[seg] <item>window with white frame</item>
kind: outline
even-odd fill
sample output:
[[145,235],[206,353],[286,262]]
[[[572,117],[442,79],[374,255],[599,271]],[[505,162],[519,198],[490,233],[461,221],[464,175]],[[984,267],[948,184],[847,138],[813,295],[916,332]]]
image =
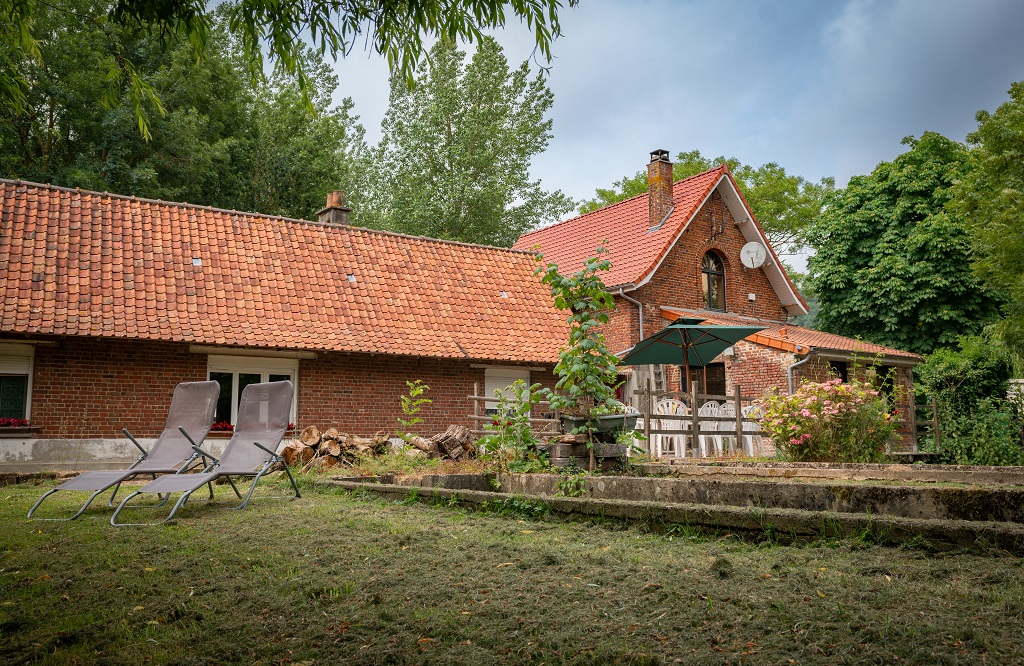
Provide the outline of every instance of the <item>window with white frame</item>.
[[294,392],[289,420],[294,423],[296,421],[298,389],[298,359],[215,355],[208,355],[208,379],[216,381],[221,385],[214,422],[227,422],[235,424],[241,392],[250,384],[278,381],[292,381]]
[[31,394],[34,352],[34,346],[10,343],[0,343],[0,419],[29,420],[31,411]]
[[[523,380],[526,385],[530,385],[530,373],[529,369],[510,367],[485,368],[485,395],[489,397],[494,396],[497,391],[506,397],[512,397],[508,389],[516,380]],[[490,415],[497,414],[498,400],[485,402],[485,414]]]

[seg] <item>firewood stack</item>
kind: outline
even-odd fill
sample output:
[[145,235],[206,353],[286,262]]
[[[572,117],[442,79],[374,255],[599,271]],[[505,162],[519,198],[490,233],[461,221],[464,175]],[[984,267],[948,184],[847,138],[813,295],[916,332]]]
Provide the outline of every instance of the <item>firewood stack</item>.
[[[305,472],[316,467],[327,469],[342,465],[352,466],[357,457],[384,455],[391,445],[386,434],[379,432],[369,438],[340,433],[336,428],[330,427],[322,432],[313,425],[302,430],[299,435],[284,447],[281,454],[289,466],[301,465],[301,471]],[[430,438],[412,437],[410,441],[412,454],[451,459],[461,459],[470,456],[474,450],[469,429],[453,424],[443,433]]]

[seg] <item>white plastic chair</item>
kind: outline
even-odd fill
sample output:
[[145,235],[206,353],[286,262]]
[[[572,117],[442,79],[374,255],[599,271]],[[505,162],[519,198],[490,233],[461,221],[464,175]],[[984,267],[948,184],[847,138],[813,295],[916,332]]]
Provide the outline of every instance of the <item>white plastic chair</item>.
[[[630,445],[627,449],[626,454],[627,458],[632,455],[634,447],[643,448],[639,442],[643,440],[637,439],[637,434],[643,435],[644,429],[644,419],[640,415],[637,419],[633,429],[633,436],[630,441]],[[641,414],[640,410],[630,405],[625,405],[624,414],[631,415]]]
[[[707,458],[713,450],[715,455],[721,450],[721,437],[717,435],[718,425],[717,421],[700,421],[699,426],[699,439],[700,455]],[[719,403],[715,401],[708,401],[698,409],[698,416],[703,417],[715,417],[719,415]]]
[[[671,451],[673,457],[681,458],[685,456],[686,436],[682,434],[655,434],[651,436],[652,442],[652,450],[655,456],[661,458],[666,451]],[[666,399],[658,402],[655,407],[653,414],[658,415],[670,415],[684,417],[688,414],[686,406],[680,400]],[[652,426],[660,430],[683,430],[683,418],[675,419],[652,419]]]
[[761,413],[757,405],[750,405],[741,409],[741,413],[744,418],[743,425],[743,445],[744,451],[747,455],[754,456],[756,451],[760,454],[762,442],[761,427],[759,421]]
[[[727,445],[731,449],[736,449],[736,437],[730,434],[726,435],[723,434],[718,436],[718,440],[721,451],[724,455]],[[729,417],[735,420],[735,403],[731,402],[723,402],[719,408],[718,417]],[[723,422],[717,422],[716,424],[719,431],[735,429],[735,425]]]

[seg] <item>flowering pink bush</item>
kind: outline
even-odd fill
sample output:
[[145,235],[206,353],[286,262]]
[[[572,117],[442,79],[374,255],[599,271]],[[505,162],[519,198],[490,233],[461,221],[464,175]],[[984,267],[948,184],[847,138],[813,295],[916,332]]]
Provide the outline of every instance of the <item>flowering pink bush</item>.
[[764,432],[788,460],[807,462],[877,462],[886,459],[886,447],[896,429],[885,398],[869,386],[856,381],[844,384],[839,378],[822,383],[804,383],[793,395],[768,394],[760,400],[761,425]]

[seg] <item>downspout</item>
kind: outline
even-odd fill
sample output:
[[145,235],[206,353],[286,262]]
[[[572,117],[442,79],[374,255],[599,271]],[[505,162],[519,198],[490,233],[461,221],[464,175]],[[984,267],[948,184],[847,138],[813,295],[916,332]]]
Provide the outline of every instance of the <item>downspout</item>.
[[638,310],[639,332],[639,336],[638,340],[644,340],[643,306],[641,302],[625,295],[624,289],[620,286],[618,295],[627,301],[637,306]]
[[789,394],[792,395],[794,392],[794,369],[808,363],[811,359],[815,351],[815,347],[810,347],[807,355],[803,360],[795,362],[789,365],[787,369]]

